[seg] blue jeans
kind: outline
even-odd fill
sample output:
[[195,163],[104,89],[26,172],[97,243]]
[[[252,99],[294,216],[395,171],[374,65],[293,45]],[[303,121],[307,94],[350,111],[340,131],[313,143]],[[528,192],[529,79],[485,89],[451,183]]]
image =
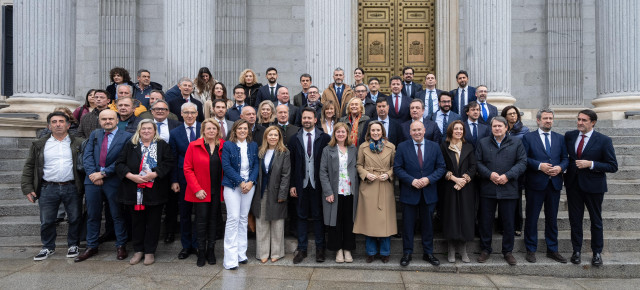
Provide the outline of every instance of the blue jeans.
[[70,184],[64,185],[48,184],[44,184],[41,188],[39,200],[40,216],[41,227],[40,232],[43,249],[55,250],[55,241],[57,236],[56,229],[56,221],[60,204],[63,203],[68,216],[69,228],[68,226],[67,242],[69,247],[79,245],[79,233],[81,217],[81,198],[77,191],[75,184]]
[[98,239],[100,231],[103,203],[103,193],[109,205],[109,208],[114,225],[114,227],[116,238],[116,247],[124,246],[126,244],[127,236],[123,217],[120,211],[120,207],[116,200],[118,189],[120,182],[117,180],[108,180],[101,186],[97,186],[93,184],[85,184],[85,198],[86,202],[88,219],[87,222],[87,247],[92,248],[96,248],[99,246]]
[[390,254],[390,237],[372,237],[366,236],[366,251],[368,256],[373,256],[377,254],[378,254],[378,242],[380,243],[380,247],[379,254],[382,256],[389,256]]

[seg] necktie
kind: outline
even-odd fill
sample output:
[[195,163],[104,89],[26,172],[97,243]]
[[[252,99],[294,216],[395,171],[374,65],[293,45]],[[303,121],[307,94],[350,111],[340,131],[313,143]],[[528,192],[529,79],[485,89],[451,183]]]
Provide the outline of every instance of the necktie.
[[225,120],[224,122],[224,120],[219,122],[221,130],[221,135],[223,139],[226,139],[226,131],[224,127]]
[[307,133],[307,154],[310,158],[312,155],[312,146],[311,133]]
[[272,99],[275,98],[275,94],[274,92],[275,88],[274,87],[270,87],[270,95]]
[[339,103],[341,103],[342,95],[342,87],[338,87],[337,90],[337,95]]
[[550,146],[549,133],[543,133],[544,136],[545,134],[545,148],[548,155],[549,156],[551,156],[551,150]]
[[196,136],[193,126],[189,126],[190,131],[189,142],[191,142],[195,140],[196,138]]
[[395,95],[395,113],[398,114],[399,114],[399,95]]
[[477,140],[477,125],[476,123],[472,123],[473,127],[472,131],[472,135],[474,142],[474,144]]
[[580,159],[583,151],[585,136],[583,133],[581,136],[582,137],[578,145],[577,154],[577,158]]
[[433,101],[431,97],[432,95],[433,90],[432,92],[430,89],[428,99],[427,101],[428,105],[428,112],[430,116],[433,112]]
[[386,126],[386,121],[380,121],[383,125],[384,128],[385,126],[385,130],[387,137],[389,134],[389,132]]
[[443,135],[446,133],[447,129],[447,124],[448,122],[447,117],[447,113],[446,113],[444,114],[443,115],[443,124],[442,131]]
[[101,145],[100,157],[99,162],[99,166],[102,167],[106,167],[106,158],[108,151],[108,137],[110,134],[110,132],[106,132],[105,130],[105,134]]
[[411,96],[411,85],[410,83],[405,85],[406,89],[406,92],[407,96]]
[[464,103],[466,102],[465,91],[463,88],[462,91],[460,98],[459,111],[457,112],[463,112],[463,109],[466,104]]
[[418,162],[421,169],[423,166],[423,158],[421,148],[422,143],[418,143],[415,145],[419,148],[417,148]]
[[237,108],[241,115],[242,112],[242,109],[243,105],[239,105],[241,106],[237,106]]
[[484,101],[482,104],[481,102],[482,108],[482,113],[484,121],[486,122],[488,117],[488,112],[486,108]]
[[161,125],[164,123],[160,122],[156,122],[158,134],[159,136],[161,133]]
[[282,125],[283,131],[284,132],[286,132],[286,129],[287,125]]

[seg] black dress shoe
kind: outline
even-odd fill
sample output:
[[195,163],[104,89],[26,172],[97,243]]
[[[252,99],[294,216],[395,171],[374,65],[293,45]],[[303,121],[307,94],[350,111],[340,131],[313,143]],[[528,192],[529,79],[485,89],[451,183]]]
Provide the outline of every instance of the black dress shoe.
[[432,254],[423,254],[423,260],[428,262],[432,265],[434,266],[438,266],[440,265],[440,261]]
[[316,262],[321,263],[325,261],[325,249],[320,249],[316,250]]
[[173,243],[175,240],[175,235],[174,233],[171,233],[167,234],[164,240],[164,243],[169,244],[169,243]]
[[112,241],[116,240],[116,237],[114,233],[106,233],[102,235],[97,239],[98,244],[101,244],[105,242]]
[[411,260],[412,260],[411,254],[403,254],[403,255],[400,261],[400,265],[404,267],[405,267],[409,265]]
[[592,265],[598,267],[602,266],[603,262],[600,253],[594,253],[592,260]]
[[366,260],[365,259],[366,263],[372,263],[374,261],[375,257],[375,255],[370,255],[372,256],[367,255]]
[[237,262],[240,264],[247,264],[248,263],[248,259],[246,259],[241,261]]
[[216,257],[213,248],[215,247],[211,246],[207,249],[206,254],[206,258],[209,264],[212,265],[216,264]]
[[192,248],[184,248],[179,252],[178,257],[180,259],[185,259],[187,258],[194,252]]
[[298,251],[297,250],[293,259],[293,264],[298,264],[302,262],[307,256],[307,251],[303,251],[299,250]]
[[[527,251],[525,259],[529,262],[532,263],[536,263],[537,259],[536,260],[535,252],[533,252]],[[547,253],[547,256],[549,256],[549,253]],[[565,261],[566,263],[566,260]]]
[[546,256],[558,262],[563,263],[567,263],[567,259],[565,258],[557,252],[547,252]]
[[581,256],[580,252],[573,252],[573,254],[570,259],[573,264],[580,264],[581,262]]

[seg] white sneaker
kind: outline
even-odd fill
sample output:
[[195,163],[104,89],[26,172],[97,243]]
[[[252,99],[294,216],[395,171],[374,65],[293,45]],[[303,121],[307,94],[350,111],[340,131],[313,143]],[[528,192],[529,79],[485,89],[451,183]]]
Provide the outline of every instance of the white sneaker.
[[41,250],[34,258],[35,261],[39,261],[47,259],[47,258],[55,253],[55,250],[43,249],[41,249]]
[[78,246],[72,246],[70,247],[69,248],[66,257],[69,258],[74,258],[78,256],[79,255],[79,251]]

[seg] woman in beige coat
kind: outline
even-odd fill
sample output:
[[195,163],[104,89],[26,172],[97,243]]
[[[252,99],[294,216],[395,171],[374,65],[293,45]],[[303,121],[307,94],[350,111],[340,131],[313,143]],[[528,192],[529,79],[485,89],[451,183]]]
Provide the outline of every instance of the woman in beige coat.
[[361,180],[359,190],[359,196],[354,227],[354,233],[366,235],[366,249],[367,255],[366,262],[371,263],[379,253],[382,263],[388,263],[390,252],[390,236],[397,233],[395,202],[393,180],[393,162],[395,154],[395,146],[386,139],[386,133],[383,124],[378,121],[371,121],[368,126],[364,143],[360,145],[358,152],[357,169]]

